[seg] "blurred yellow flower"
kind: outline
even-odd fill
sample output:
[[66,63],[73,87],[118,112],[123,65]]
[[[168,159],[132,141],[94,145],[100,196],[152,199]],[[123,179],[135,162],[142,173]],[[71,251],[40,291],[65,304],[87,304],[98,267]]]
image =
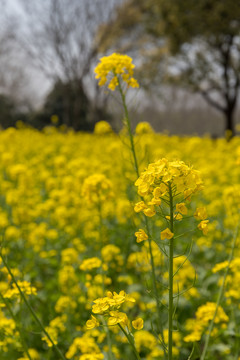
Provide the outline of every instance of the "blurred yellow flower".
[[135,232],[135,236],[137,237],[137,243],[139,243],[143,241],[148,239],[148,236],[143,229],[139,229],[139,231]]
[[174,235],[170,230],[171,229],[167,228],[166,229],[162,231],[160,237],[161,235],[161,240],[163,240],[168,239],[168,240],[172,238]]
[[140,330],[144,327],[143,326],[144,323],[142,318],[137,318],[136,320],[132,321],[132,326],[135,328],[133,329]]

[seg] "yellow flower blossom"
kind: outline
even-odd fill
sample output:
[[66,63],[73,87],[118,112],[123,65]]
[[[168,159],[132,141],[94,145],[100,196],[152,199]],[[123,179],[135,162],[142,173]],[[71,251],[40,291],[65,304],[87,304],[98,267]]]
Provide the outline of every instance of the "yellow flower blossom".
[[80,266],[79,265],[80,270],[89,271],[100,267],[102,262],[101,261],[100,259],[96,257],[91,257],[93,258],[89,258],[84,260],[83,261]]
[[165,240],[166,239],[170,240],[174,235],[170,230],[171,229],[167,228],[161,232],[161,240]]
[[147,205],[143,202],[145,201],[141,201],[141,202],[136,203],[134,209],[134,211],[138,213],[142,211],[147,208]]
[[139,243],[143,241],[148,239],[148,236],[143,229],[139,229],[139,231],[135,232],[135,236],[137,237],[137,243]]
[[110,317],[108,319],[108,325],[111,326],[116,325],[120,323],[121,324],[127,325],[128,323],[128,319],[126,314],[118,311],[110,311],[109,313]]
[[107,121],[101,120],[103,121],[98,121],[95,125],[94,130],[94,134],[99,135],[104,135],[113,133],[113,131],[111,126]]
[[207,225],[209,221],[210,220],[205,220],[201,221],[198,225],[198,229],[202,231],[204,235],[207,235],[208,231],[208,225]]
[[136,320],[132,321],[132,326],[135,328],[133,329],[140,330],[143,328],[144,323],[142,318],[137,318]]
[[98,320],[92,315],[91,314],[91,319],[86,322],[86,325],[87,329],[92,329],[99,326],[100,324]]
[[143,210],[144,214],[148,217],[153,217],[156,213],[156,211],[155,210],[151,208],[148,208]]
[[197,208],[194,214],[194,217],[198,220],[206,220],[207,216],[206,208],[204,207],[200,207],[198,208]]
[[179,203],[177,204],[176,205],[176,211],[183,215],[186,215],[188,211],[188,210],[185,204],[183,203]]

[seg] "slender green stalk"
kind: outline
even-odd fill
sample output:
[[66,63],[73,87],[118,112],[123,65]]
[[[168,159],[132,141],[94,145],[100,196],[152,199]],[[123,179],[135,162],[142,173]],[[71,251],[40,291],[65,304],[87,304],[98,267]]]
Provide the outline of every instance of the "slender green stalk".
[[217,312],[221,302],[223,294],[224,294],[224,289],[226,280],[229,270],[232,259],[233,259],[234,251],[236,244],[238,234],[239,230],[239,225],[238,223],[233,239],[231,249],[228,260],[228,264],[225,270],[223,280],[220,288],[219,291],[215,310],[214,315],[209,325],[208,331],[206,337],[204,346],[202,354],[200,358],[200,360],[204,360],[207,353],[209,343],[211,334],[214,326],[214,322],[217,315]]
[[[124,110],[124,113],[127,124],[128,131],[131,147],[131,149],[133,157],[134,165],[137,177],[139,177],[140,176],[138,163],[135,148],[133,136],[131,127],[131,123],[129,115],[128,108],[126,102],[126,97],[121,84],[121,80],[122,79],[118,78],[119,85],[118,86]],[[162,337],[162,341],[164,342],[162,325],[161,324],[161,316],[160,303],[157,290],[157,284],[155,267],[153,253],[152,254],[152,249],[151,240],[148,238],[150,257],[152,273],[153,290],[157,305],[158,321],[158,329]],[[149,218],[145,217],[145,223],[146,229],[148,234],[150,234],[149,227],[148,219]],[[165,352],[165,346],[164,348],[164,354]],[[143,200],[142,196],[141,199]]]
[[[173,253],[174,241],[174,237],[172,237],[169,241],[169,294],[168,315],[168,360],[172,360],[172,349],[173,343],[172,339],[173,327]],[[172,191],[171,184],[169,184],[169,198],[170,202],[169,206],[170,210],[170,229],[173,234],[174,232],[173,215],[173,196]]]
[[134,343],[132,339],[130,334],[127,333],[125,329],[124,329],[120,323],[118,323],[118,325],[126,337],[133,350],[134,353],[137,360],[141,360],[141,359],[138,352],[137,351]]
[[21,340],[23,348],[25,353],[29,359],[30,360],[32,360],[30,353],[29,353],[27,345],[23,335],[21,327],[18,324],[17,318],[16,317],[12,310],[10,305],[7,299],[5,298],[4,297],[0,291],[0,296],[2,300],[7,308],[10,314],[16,325],[16,327],[19,333]]
[[[99,232],[101,247],[103,247],[103,223],[102,208],[100,200],[100,197],[99,199],[98,205],[99,219]],[[106,329],[107,340],[108,346],[108,350],[109,360],[113,360],[112,345],[111,338],[108,326],[106,326],[106,323],[104,318],[102,319],[104,326],[105,324],[104,328]],[[105,282],[105,276],[103,268],[103,259],[101,251],[100,250],[101,263],[101,267],[100,269],[102,277],[102,287],[103,295],[104,297],[105,289],[105,285],[104,280]]]
[[1,253],[0,251],[0,256],[2,260],[4,265],[7,269],[10,276],[11,276],[12,280],[16,286],[22,299],[38,325],[51,343],[56,352],[60,357],[62,360],[66,360],[64,356],[58,347],[54,342],[47,331],[46,330],[38,317],[27,299],[25,295],[22,291],[17,282],[11,270]]
[[[160,319],[161,314],[160,305],[160,301],[158,296],[157,285],[156,287],[157,282],[156,277],[156,273],[154,259],[152,251],[152,247],[150,238],[148,238],[149,249],[151,265],[152,272],[152,276],[153,282],[152,280],[154,293],[156,300],[158,316],[158,324],[159,330],[162,336],[162,341],[164,341],[163,336],[163,331]],[[148,223],[146,220],[146,226],[148,234],[149,234]]]
[[121,85],[121,79],[118,79],[119,83],[119,91],[121,96],[122,102],[124,109],[125,117],[127,124],[128,132],[130,140],[132,154],[133,154],[134,165],[137,176],[139,177],[139,169],[137,159],[134,142],[133,136],[131,128],[131,124],[127,106],[126,101],[126,97]]

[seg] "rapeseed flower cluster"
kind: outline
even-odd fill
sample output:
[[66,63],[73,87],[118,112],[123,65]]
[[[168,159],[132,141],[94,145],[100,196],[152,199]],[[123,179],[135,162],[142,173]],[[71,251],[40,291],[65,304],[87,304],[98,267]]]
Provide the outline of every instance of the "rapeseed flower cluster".
[[104,174],[93,174],[84,180],[82,191],[83,197],[90,203],[100,203],[104,201],[105,201],[112,196],[112,185],[110,180],[108,180]]
[[99,79],[99,86],[102,86],[106,84],[109,79],[108,88],[113,91],[119,86],[119,81],[123,81],[127,86],[134,88],[139,87],[137,80],[133,78],[133,70],[135,66],[132,62],[132,60],[129,56],[116,53],[109,56],[105,56],[100,59],[100,63],[96,66],[95,71],[96,75],[96,79]]
[[[153,217],[157,213],[162,216],[163,212],[161,205],[169,204],[170,198],[179,198],[185,201],[185,202],[175,200],[174,217],[174,221],[181,221],[188,213],[188,209],[186,204],[190,202],[192,195],[202,190],[203,190],[203,184],[199,172],[191,168],[182,161],[169,161],[164,158],[149,165],[146,170],[142,173],[135,183],[138,189],[138,193],[143,199],[143,200],[135,204],[134,210],[138,213],[143,212],[146,217]],[[194,215],[195,218],[201,222],[198,225],[198,229],[202,231],[205,236],[208,231],[208,224],[207,215],[205,207],[197,208],[197,209]],[[173,238],[174,234],[168,227],[161,232],[161,240]],[[142,228],[139,231],[135,233],[138,242],[148,239],[148,236]],[[164,216],[169,221],[170,219],[170,213]]]
[[[186,330],[191,331],[191,333],[184,338],[184,342],[191,342],[200,341],[202,335],[207,329],[208,324],[213,317],[216,309],[216,303],[208,302],[205,304],[200,306],[197,310],[194,319],[188,319],[186,326]],[[219,305],[217,312],[214,322],[219,325],[215,329],[215,330],[212,336],[217,335],[220,329],[226,329],[229,318],[225,313],[222,307]]]
[[[130,322],[126,313],[118,311],[125,302],[135,303],[135,299],[131,296],[127,294],[123,291],[120,291],[118,295],[116,292],[112,292],[108,291],[107,296],[103,298],[99,298],[93,301],[94,303],[92,307],[92,312],[96,315],[104,315],[105,318],[107,318],[107,325],[111,327],[119,324],[123,325],[125,327],[130,328]],[[86,322],[87,329],[91,329],[100,326],[100,323],[95,316],[91,315],[91,319]],[[143,318],[138,318],[134,320],[133,319],[132,324],[133,328],[140,331],[143,327]]]

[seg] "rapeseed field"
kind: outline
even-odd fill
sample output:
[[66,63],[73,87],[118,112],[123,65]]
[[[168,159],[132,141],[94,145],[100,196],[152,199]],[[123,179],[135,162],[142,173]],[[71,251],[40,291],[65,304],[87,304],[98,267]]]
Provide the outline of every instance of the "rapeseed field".
[[[117,360],[132,359],[145,360],[168,359],[223,359],[240,360],[239,326],[240,314],[240,276],[239,224],[240,196],[240,140],[238,136],[229,142],[223,139],[172,136],[155,133],[148,123],[139,123],[133,132],[127,110],[125,107],[125,126],[119,135],[113,132],[110,125],[104,121],[97,123],[93,135],[48,126],[41,132],[27,127],[11,128],[0,132],[0,230],[1,234],[0,301],[0,358],[10,360],[45,360],[61,359],[84,360]],[[133,77],[133,69],[128,58],[119,59],[116,53],[97,73],[104,87],[113,63],[115,71],[110,83],[111,92],[118,87],[125,106],[125,91],[123,85],[134,87],[139,86]]]

